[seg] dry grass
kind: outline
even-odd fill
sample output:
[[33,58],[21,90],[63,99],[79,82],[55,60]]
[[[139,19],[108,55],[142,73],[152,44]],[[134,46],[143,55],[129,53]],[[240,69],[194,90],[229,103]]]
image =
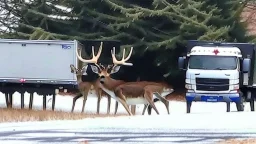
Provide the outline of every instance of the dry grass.
[[237,139],[228,139],[220,142],[220,144],[256,144],[256,139],[255,138],[251,138],[249,139],[245,139],[241,140]]
[[89,144],[89,142],[85,140],[86,141],[82,141],[77,144]]
[[86,118],[105,117],[111,117],[125,115],[123,114],[116,115],[98,114],[100,115],[95,114],[91,114],[73,113],[68,112],[48,111],[37,110],[19,109],[13,109],[1,108],[0,111],[1,115],[0,118],[0,122],[15,122],[34,121],[38,121],[57,120],[76,120]]

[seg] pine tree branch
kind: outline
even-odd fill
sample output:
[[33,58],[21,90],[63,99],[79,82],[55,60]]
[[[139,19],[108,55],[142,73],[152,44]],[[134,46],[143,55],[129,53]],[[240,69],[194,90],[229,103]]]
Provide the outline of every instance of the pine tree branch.
[[105,3],[112,7],[115,12],[117,9],[120,10],[121,13],[123,14],[135,12],[136,11],[132,8],[126,8],[113,2],[110,0],[104,0]]
[[100,18],[103,19],[114,21],[118,21],[123,22],[127,21],[127,19],[121,17],[117,17],[115,16],[102,13],[98,12],[95,10],[89,10],[89,8],[85,8],[85,12],[89,13],[90,14]]
[[169,39],[159,42],[148,42],[147,44],[149,47],[149,49],[153,49],[157,48],[164,47],[167,49],[168,48],[173,48],[175,44],[179,41],[180,38],[181,40],[181,36],[176,36],[174,37],[173,37]]
[[199,37],[198,40],[209,40],[214,41],[212,40],[217,40],[222,39],[220,38],[228,34],[230,27],[231,26],[226,26],[219,29],[214,30],[216,29],[214,29],[210,31],[209,31],[202,36]]

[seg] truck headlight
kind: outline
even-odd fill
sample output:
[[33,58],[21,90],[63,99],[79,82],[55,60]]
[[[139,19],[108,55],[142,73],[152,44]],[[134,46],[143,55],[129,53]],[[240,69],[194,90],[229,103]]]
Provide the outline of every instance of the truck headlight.
[[185,84],[185,88],[189,90],[192,89],[192,85],[190,84]]
[[234,86],[233,84],[233,89],[235,90],[239,90],[240,86],[239,88],[239,84],[235,84]]

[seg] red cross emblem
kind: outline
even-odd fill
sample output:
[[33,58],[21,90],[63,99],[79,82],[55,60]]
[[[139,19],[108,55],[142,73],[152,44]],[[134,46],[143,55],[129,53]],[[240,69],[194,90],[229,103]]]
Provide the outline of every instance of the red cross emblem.
[[216,49],[212,52],[216,55],[219,53],[218,49]]

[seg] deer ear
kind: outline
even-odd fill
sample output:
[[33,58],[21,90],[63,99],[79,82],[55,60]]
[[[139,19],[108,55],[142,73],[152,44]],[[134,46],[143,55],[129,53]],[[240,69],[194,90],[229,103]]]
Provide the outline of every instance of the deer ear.
[[93,72],[97,74],[98,72],[99,74],[99,70],[98,67],[94,66],[95,65],[90,65]]
[[111,71],[111,74],[115,73],[119,71],[121,66],[114,66]]

